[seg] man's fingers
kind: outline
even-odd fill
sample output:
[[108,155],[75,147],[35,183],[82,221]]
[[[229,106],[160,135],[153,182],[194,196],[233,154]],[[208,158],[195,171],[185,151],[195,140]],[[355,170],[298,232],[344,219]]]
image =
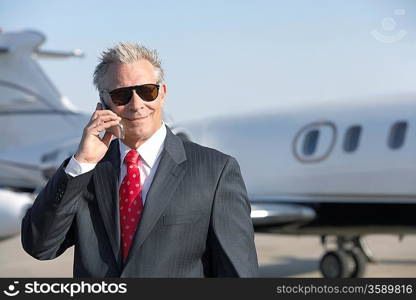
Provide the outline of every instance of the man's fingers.
[[116,116],[112,115],[103,115],[105,116],[100,116],[95,119],[91,124],[92,126],[95,123],[102,123],[115,120],[121,121],[121,118],[115,115]]
[[98,116],[102,115],[106,115],[108,114],[117,116],[117,114],[115,114],[112,110],[106,109],[102,110],[97,110],[93,113],[93,117],[94,115]]
[[95,135],[97,135],[101,132],[111,127],[118,125],[120,122],[117,120],[111,120],[113,121],[109,121],[101,123],[97,123],[97,125],[96,126],[91,128],[92,132],[91,133]]
[[117,119],[121,120],[121,119],[118,115],[113,112],[109,110],[99,110],[95,112],[94,113],[91,118],[89,123],[87,126],[91,125],[92,123],[98,119],[105,118],[107,118],[104,120],[108,120],[108,117],[112,117],[113,119]]

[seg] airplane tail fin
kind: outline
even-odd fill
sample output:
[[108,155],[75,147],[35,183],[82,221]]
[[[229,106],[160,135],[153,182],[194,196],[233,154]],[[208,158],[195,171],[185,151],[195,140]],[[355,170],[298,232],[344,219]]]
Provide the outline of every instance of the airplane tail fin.
[[44,35],[35,31],[23,31],[19,32],[0,32],[0,128],[2,128],[2,139],[0,139],[0,152],[15,147],[20,147],[44,140],[52,140],[61,138],[65,136],[80,136],[80,126],[86,122],[86,116],[78,112],[69,100],[62,96],[45,74],[34,57],[59,57],[80,56],[81,52],[57,52],[38,50],[46,39]]

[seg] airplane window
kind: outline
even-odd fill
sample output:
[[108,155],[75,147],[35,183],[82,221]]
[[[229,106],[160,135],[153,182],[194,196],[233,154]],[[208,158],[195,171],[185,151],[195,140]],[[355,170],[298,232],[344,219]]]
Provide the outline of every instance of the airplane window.
[[348,128],[347,132],[346,132],[344,141],[343,148],[345,152],[352,152],[356,150],[358,148],[362,129],[362,127],[358,125],[356,125]]
[[391,128],[389,137],[388,142],[388,146],[392,149],[396,149],[400,148],[404,144],[406,132],[407,130],[407,122],[403,121],[399,121],[401,122],[396,122]]
[[316,151],[319,135],[319,130],[315,130],[317,129],[309,131],[305,137],[303,147],[303,154],[306,155],[311,155]]
[[293,153],[296,159],[303,163],[320,162],[327,158],[333,149],[335,144],[337,133],[337,129],[334,123],[330,121],[316,121],[303,126],[296,134],[293,141],[292,148]]

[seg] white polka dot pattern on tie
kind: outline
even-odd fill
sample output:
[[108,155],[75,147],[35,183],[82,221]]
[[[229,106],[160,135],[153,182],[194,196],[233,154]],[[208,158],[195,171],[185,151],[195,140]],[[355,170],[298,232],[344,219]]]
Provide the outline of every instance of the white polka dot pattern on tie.
[[121,184],[119,192],[120,206],[120,221],[123,250],[123,259],[125,262],[132,243],[134,235],[141,218],[143,207],[143,203],[141,195],[140,175],[138,165],[140,163],[140,156],[136,150],[130,150],[126,156],[124,162],[127,166],[127,173]]

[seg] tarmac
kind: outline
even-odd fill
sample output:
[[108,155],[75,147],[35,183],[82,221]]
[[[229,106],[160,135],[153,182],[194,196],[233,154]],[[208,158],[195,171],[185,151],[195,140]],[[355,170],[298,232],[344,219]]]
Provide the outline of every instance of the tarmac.
[[[301,277],[312,278],[321,277],[319,269],[319,259],[325,253],[318,237],[310,236],[291,236],[259,233],[255,235],[255,239],[260,269],[260,276],[272,278],[281,277]],[[405,236],[401,242],[397,236],[387,235],[372,235],[364,238],[373,253],[377,263],[368,264],[365,276],[377,278],[386,277],[416,277],[416,236]],[[19,235],[0,242],[0,277],[72,277],[73,247],[57,258],[49,261],[38,261],[30,256],[22,249]]]

